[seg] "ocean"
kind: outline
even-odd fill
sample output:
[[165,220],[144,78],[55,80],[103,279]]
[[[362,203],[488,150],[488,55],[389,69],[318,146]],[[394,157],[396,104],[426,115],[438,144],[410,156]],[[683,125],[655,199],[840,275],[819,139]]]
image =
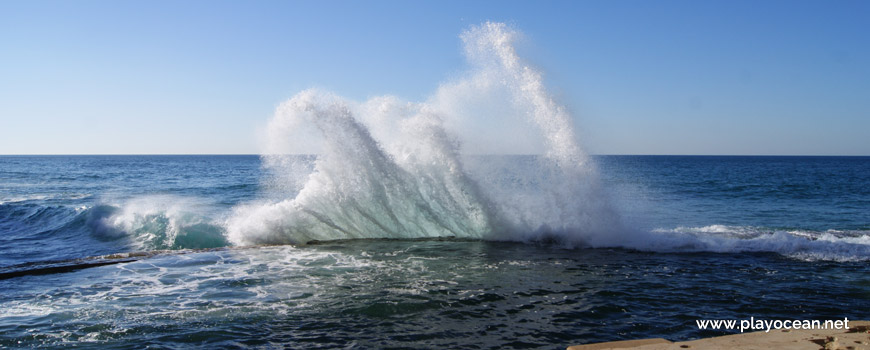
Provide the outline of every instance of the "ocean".
[[520,34],[504,24],[487,22],[461,34],[471,67],[420,103],[383,95],[359,102],[316,89],[302,91],[279,105],[258,138],[263,154],[246,156],[0,156],[0,348],[188,349],[402,348],[499,349],[526,348],[557,349],[580,343],[655,337],[684,340],[730,332],[697,327],[698,320],[813,320],[870,319],[870,157],[589,156],[577,138],[575,117],[547,91],[542,74],[519,57],[512,44]]
[[[283,182],[264,156],[0,156],[0,317],[0,346],[11,348],[349,348],[559,348],[578,343],[652,337],[684,340],[729,332],[697,329],[697,319],[870,319],[870,157],[613,156],[591,157],[600,179],[600,195],[617,214],[619,231],[565,233],[555,225],[547,232],[512,232],[508,224],[491,225],[495,232],[462,232],[458,227],[475,228],[473,224],[452,222],[454,233],[423,236],[419,232],[444,233],[425,226],[441,219],[420,219],[418,225],[389,226],[389,214],[381,218],[383,228],[367,237],[353,237],[353,227],[374,231],[361,215],[377,215],[377,200],[354,210],[354,198],[334,199],[333,207],[307,207],[336,228],[299,226],[303,234],[249,225],[249,220],[278,220],[298,214],[278,211],[281,218],[263,219],[262,211],[287,198],[300,199],[299,190]],[[542,156],[471,156],[463,158],[470,179],[497,181],[497,189],[477,188],[491,199],[509,189],[522,199],[530,187],[540,190]],[[316,156],[293,156],[291,164],[307,173],[315,169]],[[419,230],[397,238],[403,230]],[[590,232],[602,227],[589,223]]]

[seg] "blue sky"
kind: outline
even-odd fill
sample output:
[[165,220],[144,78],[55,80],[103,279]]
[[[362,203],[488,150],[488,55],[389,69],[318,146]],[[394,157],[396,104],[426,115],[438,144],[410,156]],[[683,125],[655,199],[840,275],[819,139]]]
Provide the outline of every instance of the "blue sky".
[[318,87],[358,101],[388,93],[412,101],[424,100],[442,83],[466,69],[458,35],[469,26],[488,21],[506,22],[526,34],[519,53],[543,71],[552,93],[573,111],[582,143],[593,154],[791,154],[870,155],[870,2],[864,1],[224,1],[34,1],[2,0],[0,4],[0,154],[258,153],[257,134],[280,102],[307,88]]

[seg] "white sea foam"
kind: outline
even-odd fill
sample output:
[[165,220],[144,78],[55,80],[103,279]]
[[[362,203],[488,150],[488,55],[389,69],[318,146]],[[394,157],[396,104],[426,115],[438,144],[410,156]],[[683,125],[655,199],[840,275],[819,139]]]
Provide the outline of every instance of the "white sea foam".
[[[379,97],[360,103],[317,90],[304,91],[280,105],[268,126],[265,163],[290,188],[299,189],[295,196],[276,201],[239,206],[227,223],[230,240],[238,244],[283,243],[303,243],[307,241],[352,238],[402,238],[451,236],[492,239],[521,240],[552,236],[572,241],[594,241],[617,232],[618,221],[597,184],[595,170],[575,140],[571,115],[546,92],[541,74],[520,59],[513,47],[517,32],[500,23],[486,23],[466,31],[462,36],[472,69],[464,78],[442,85],[428,102],[406,102],[391,96]],[[544,156],[536,169],[529,169],[518,181],[537,184],[531,191],[516,191],[467,171],[460,154],[464,143],[475,143],[476,137],[462,133],[463,125],[519,130],[531,149],[542,144]],[[298,164],[291,155],[308,149],[318,149],[319,153],[312,172],[299,176]],[[516,144],[512,134],[500,134],[488,146]],[[491,105],[499,106],[501,114],[485,113]]]
[[680,227],[673,229],[656,229],[651,232],[637,235],[638,240],[634,242],[626,242],[620,246],[642,250],[674,252],[720,252],[724,253],[745,252],[773,252],[805,260],[861,261],[870,260],[870,231],[836,231],[784,230],[747,226],[710,225],[702,227]]
[[[768,230],[751,227],[715,225],[700,227],[683,227],[643,231],[624,225],[599,182],[596,167],[580,146],[574,132],[572,115],[548,93],[541,73],[522,60],[513,46],[520,34],[502,23],[484,23],[461,34],[470,68],[462,77],[442,84],[425,102],[409,102],[387,95],[359,103],[319,90],[305,90],[280,105],[268,125],[263,159],[276,187],[284,189],[282,198],[269,197],[237,207],[225,224],[229,240],[237,245],[303,243],[307,241],[362,238],[409,238],[450,236],[494,240],[552,240],[573,246],[620,247],[651,251],[774,252],[805,259],[862,260],[870,258],[867,233],[856,233]],[[479,152],[490,154],[539,154],[526,157],[471,157]],[[317,150],[316,160],[293,155]]]
[[16,196],[8,196],[0,197],[0,205],[10,204],[34,201],[59,200],[75,200],[87,198],[91,196],[91,194],[83,193],[56,193],[42,194],[37,193],[33,194]]

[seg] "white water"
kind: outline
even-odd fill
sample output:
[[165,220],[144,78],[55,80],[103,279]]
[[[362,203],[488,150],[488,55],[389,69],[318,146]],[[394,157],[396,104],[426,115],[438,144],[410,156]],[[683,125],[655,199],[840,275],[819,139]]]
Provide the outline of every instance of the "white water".
[[[597,170],[577,141],[571,114],[548,94],[542,75],[519,57],[513,45],[520,34],[501,23],[484,23],[461,34],[470,68],[462,78],[442,84],[426,102],[408,102],[389,95],[358,103],[324,91],[306,90],[280,105],[268,126],[263,162],[273,176],[271,188],[284,195],[237,207],[226,223],[227,238],[236,245],[304,243],[308,241],[365,238],[452,237],[523,241],[552,239],[570,246],[619,247],[651,251],[774,252],[807,260],[867,260],[870,256],[869,236],[844,237],[835,233],[768,231],[759,228],[714,226],[690,228],[639,230],[623,224],[599,183]],[[469,154],[537,154],[529,157],[469,156]],[[317,149],[316,161],[298,155]]]
[[[229,240],[237,244],[289,243],[350,238],[375,238],[454,237],[521,240],[550,236],[591,243],[617,231],[618,221],[600,191],[595,169],[577,143],[570,114],[547,93],[541,74],[521,60],[513,47],[518,33],[501,23],[485,23],[462,34],[471,69],[464,78],[443,84],[427,102],[406,102],[391,96],[377,97],[361,103],[317,90],[305,90],[279,106],[269,125],[264,160],[276,179],[291,195],[287,198],[251,204],[237,208],[227,224]],[[511,151],[540,148],[543,154],[534,168],[524,170],[509,186],[487,177],[485,172],[468,172],[462,156],[464,144],[473,144],[472,151],[492,151],[501,147]],[[303,171],[295,155],[309,149],[319,149],[313,171]],[[491,124],[498,132],[482,138],[485,144],[468,131],[487,130]],[[520,148],[510,132],[520,130]]]
[[678,227],[674,229],[656,229],[644,235],[640,241],[624,242],[619,246],[643,250],[665,252],[718,252],[722,253],[745,252],[774,252],[802,260],[813,261],[819,260],[840,261],[863,261],[870,260],[870,232],[861,230],[853,231],[839,231],[835,230],[819,231],[789,230],[773,230],[760,227],[742,226],[711,225],[702,227]]
[[96,236],[102,239],[126,239],[129,247],[135,251],[146,251],[164,249],[195,248],[208,248],[224,246],[227,242],[220,226],[214,224],[212,219],[206,214],[209,204],[192,198],[163,195],[154,195],[134,198],[113,205],[105,204],[87,209],[86,222]]

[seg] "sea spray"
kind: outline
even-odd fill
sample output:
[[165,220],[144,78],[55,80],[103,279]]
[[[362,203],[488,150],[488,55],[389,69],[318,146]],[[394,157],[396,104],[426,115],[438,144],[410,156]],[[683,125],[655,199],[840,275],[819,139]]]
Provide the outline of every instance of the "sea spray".
[[[513,240],[552,238],[571,243],[604,244],[619,230],[617,217],[597,184],[595,169],[576,141],[570,114],[546,92],[541,74],[523,62],[513,48],[517,32],[500,23],[488,23],[468,29],[462,36],[472,69],[465,78],[442,85],[430,99],[421,103],[404,102],[394,97],[378,97],[360,104],[317,90],[305,90],[279,106],[268,127],[264,165],[277,175],[272,180],[295,190],[294,195],[284,199],[252,203],[238,207],[227,223],[229,239],[237,245],[299,243],[315,240],[378,238],[456,237]],[[532,168],[522,169],[510,186],[465,168],[461,145],[475,139],[455,127],[482,119],[476,127],[512,125],[507,130],[525,130],[522,135],[533,145],[542,145],[543,156],[536,158]],[[318,154],[310,173],[300,171],[299,153],[315,148]],[[480,101],[497,105],[504,113],[496,115],[468,113],[488,110]],[[498,143],[511,143],[513,134],[502,134]]]
[[[488,206],[480,198],[475,187],[462,170],[455,144],[438,125],[438,119],[423,112],[403,119],[396,127],[416,141],[394,149],[395,154],[389,154],[372,137],[368,129],[355,118],[348,102],[330,94],[308,89],[280,106],[271,125],[297,125],[303,123],[314,125],[323,138],[323,149],[315,162],[314,170],[296,196],[276,203],[244,206],[237,209],[237,213],[229,222],[229,239],[239,244],[262,243],[304,243],[311,240],[362,238],[402,238],[451,236],[466,237],[481,237],[492,227]],[[272,166],[289,163],[272,161],[265,164]]]
[[[600,182],[596,166],[577,143],[571,114],[548,94],[541,73],[523,61],[514,47],[520,33],[501,23],[484,23],[461,34],[471,69],[459,78],[444,83],[424,102],[407,102],[392,96],[378,97],[359,103],[317,90],[303,91],[281,105],[269,124],[263,161],[282,197],[267,194],[262,200],[237,207],[226,223],[229,240],[238,245],[304,243],[313,240],[388,238],[453,237],[521,241],[547,240],[571,246],[618,247],[657,252],[774,252],[806,260],[867,260],[870,250],[865,230],[849,238],[837,233],[814,232],[804,235],[791,230],[730,227],[643,230],[624,224]],[[298,155],[316,150],[316,156]]]
[[[598,181],[598,175],[594,165],[579,145],[573,127],[573,119],[565,107],[554,100],[545,87],[542,74],[520,58],[515,48],[515,43],[521,34],[503,23],[488,22],[472,28],[461,35],[467,56],[474,69],[469,78],[450,84],[443,85],[436,94],[434,101],[442,110],[455,111],[455,106],[474,102],[473,100],[459,101],[468,96],[491,94],[503,97],[505,103],[512,107],[512,112],[501,116],[495,123],[519,125],[533,132],[544,156],[522,169],[513,169],[516,176],[512,181],[522,183],[526,191],[518,190],[515,184],[504,188],[503,182],[481,181],[482,185],[496,202],[501,204],[503,217],[514,228],[513,237],[521,239],[552,237],[568,243],[578,243],[596,245],[608,245],[622,240],[627,233]],[[513,134],[501,135],[505,141],[512,142]],[[457,119],[477,117],[471,116],[453,115]]]

